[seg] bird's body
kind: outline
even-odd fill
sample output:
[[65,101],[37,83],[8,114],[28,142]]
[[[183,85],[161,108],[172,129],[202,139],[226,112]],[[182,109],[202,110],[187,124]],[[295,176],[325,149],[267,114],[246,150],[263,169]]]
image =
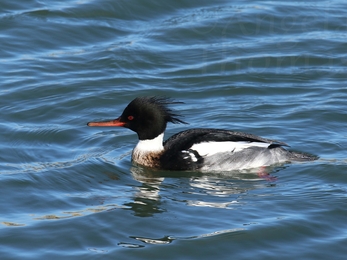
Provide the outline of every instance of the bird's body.
[[308,154],[290,151],[282,148],[289,145],[282,142],[263,138],[255,135],[239,132],[219,129],[199,128],[191,129],[180,132],[172,136],[164,142],[163,139],[167,122],[180,123],[185,123],[175,114],[168,107],[168,105],[174,103],[165,98],[149,97],[140,97],[133,100],[125,109],[121,116],[114,120],[103,122],[91,122],[87,124],[90,126],[121,126],[126,127],[138,133],[139,141],[132,153],[132,159],[135,163],[155,169],[185,171],[183,170],[196,171],[227,171],[253,168],[294,161],[307,161],[316,159],[316,157]]

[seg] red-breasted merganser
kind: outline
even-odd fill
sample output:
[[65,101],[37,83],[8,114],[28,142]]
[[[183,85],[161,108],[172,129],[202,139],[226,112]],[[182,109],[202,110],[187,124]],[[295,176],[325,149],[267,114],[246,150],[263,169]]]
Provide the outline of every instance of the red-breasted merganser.
[[317,159],[318,157],[304,153],[289,151],[283,148],[283,146],[289,146],[286,143],[275,140],[266,139],[255,135],[240,132],[217,129],[197,128],[187,130],[177,133],[163,143],[164,132],[168,122],[177,123],[185,123],[167,105],[178,103],[167,98],[157,97],[139,97],[131,101],[118,118],[110,121],[96,122],[89,122],[87,126],[106,126],[125,127],[137,133],[139,141],[132,153],[132,161],[138,164],[152,168],[167,170],[216,171],[224,171],[239,170],[295,161],[309,161]]

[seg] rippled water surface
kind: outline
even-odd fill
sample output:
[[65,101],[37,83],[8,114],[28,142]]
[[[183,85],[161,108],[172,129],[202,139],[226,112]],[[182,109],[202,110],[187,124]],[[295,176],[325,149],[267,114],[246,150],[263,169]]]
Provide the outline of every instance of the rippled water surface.
[[[347,254],[347,168],[346,163],[347,83],[347,2],[343,1],[172,1],[73,0],[67,1],[5,0],[0,2],[0,191],[0,259],[345,259]],[[87,121],[116,118],[133,98],[146,95],[168,96],[184,102],[173,106],[191,125],[168,125],[166,137],[190,127],[211,127],[243,131],[286,142],[294,149],[318,155],[318,161],[268,168],[271,178],[260,178],[252,172],[240,172],[207,174],[153,171],[132,165],[130,159],[131,151],[137,141],[136,135],[127,129],[87,128]]]

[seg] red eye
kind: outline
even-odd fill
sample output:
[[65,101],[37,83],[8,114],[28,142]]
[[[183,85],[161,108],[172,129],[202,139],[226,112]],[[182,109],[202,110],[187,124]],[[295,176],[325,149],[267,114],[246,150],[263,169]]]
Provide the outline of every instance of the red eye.
[[132,116],[128,116],[128,120],[130,120],[130,121],[134,119],[134,117]]

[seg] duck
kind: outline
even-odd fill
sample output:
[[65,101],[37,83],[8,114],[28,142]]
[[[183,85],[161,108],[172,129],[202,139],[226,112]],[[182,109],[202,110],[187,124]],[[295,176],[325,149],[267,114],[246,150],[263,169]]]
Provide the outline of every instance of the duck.
[[293,162],[313,161],[319,157],[302,152],[290,151],[284,147],[289,147],[286,143],[243,132],[211,128],[193,128],[179,132],[164,141],[164,133],[168,123],[179,124],[188,124],[182,120],[182,116],[173,111],[169,106],[180,103],[167,97],[147,96],[143,97],[137,97],[128,104],[122,113],[118,118],[112,120],[88,122],[87,125],[91,127],[124,127],[134,131],[137,135],[139,140],[132,152],[132,163],[153,169],[175,171],[195,171],[206,172],[243,170]]

